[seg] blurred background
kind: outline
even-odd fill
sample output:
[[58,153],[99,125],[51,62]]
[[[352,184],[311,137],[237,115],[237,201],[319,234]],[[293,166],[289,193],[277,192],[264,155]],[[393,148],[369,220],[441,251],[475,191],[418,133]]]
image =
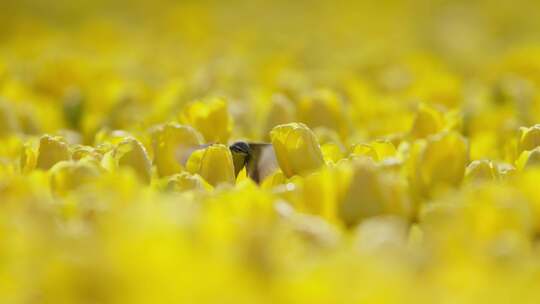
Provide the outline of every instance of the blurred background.
[[[351,124],[363,130],[356,138],[375,137],[408,130],[417,102],[435,103],[478,113],[477,104],[490,104],[477,100],[514,74],[535,84],[540,78],[539,42],[540,38],[540,2],[526,0],[504,1],[385,0],[379,1],[265,1],[261,0],[201,1],[121,1],[90,0],[70,1],[21,0],[0,2],[0,94],[32,117],[33,125],[26,131],[50,132],[70,126],[62,111],[69,96],[85,97],[85,109],[80,128],[88,143],[100,128],[124,129],[143,128],[171,119],[190,101],[211,96],[225,96],[236,123],[235,137],[262,138],[268,130],[263,117],[271,105],[270,99],[275,93],[285,94],[294,102],[315,89],[330,89],[355,109]],[[539,115],[512,113],[512,127],[534,123]],[[526,102],[527,108],[517,111],[536,113],[536,102]],[[31,110],[24,108],[30,104],[38,104]]]

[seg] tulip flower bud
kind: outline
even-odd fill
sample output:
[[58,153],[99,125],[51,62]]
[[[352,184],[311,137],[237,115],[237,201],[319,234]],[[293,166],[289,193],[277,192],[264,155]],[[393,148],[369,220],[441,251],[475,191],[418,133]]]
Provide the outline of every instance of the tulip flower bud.
[[410,183],[420,194],[425,195],[438,190],[442,187],[453,186],[457,186],[462,180],[464,176],[466,164],[468,163],[468,145],[466,140],[459,134],[455,132],[446,132],[429,137],[426,141],[420,141],[415,143],[410,152],[408,163],[408,171]]
[[45,135],[40,138],[36,167],[40,169],[47,170],[51,168],[55,164],[61,161],[70,160],[71,156],[67,144],[62,141],[60,137],[56,137]]
[[271,139],[276,155],[279,164],[281,169],[288,178],[298,174],[307,174],[323,166],[324,162],[323,156],[319,145],[312,131],[305,125],[301,123],[292,123],[276,126],[270,133]]
[[349,226],[354,226],[362,220],[369,217],[387,214],[392,214],[399,215],[405,218],[411,217],[412,208],[411,203],[406,193],[406,189],[404,181],[394,174],[387,172],[383,172],[371,161],[365,159],[355,160],[352,166],[352,176],[347,184],[347,188],[339,207],[339,214],[341,219]]
[[210,190],[212,187],[200,176],[196,174],[191,174],[187,172],[181,172],[183,173],[173,175],[168,179],[166,188],[170,191],[179,192],[194,190]]
[[355,156],[366,156],[371,158],[376,161],[381,161],[390,157],[395,157],[397,153],[396,149],[393,144],[389,141],[384,140],[380,140],[367,144],[361,144],[354,146],[352,154]]
[[516,166],[519,170],[523,170],[527,168],[535,167],[539,167],[540,165],[540,147],[536,148],[532,149],[534,150],[526,150],[522,152],[516,161]]
[[540,123],[529,128],[521,127],[519,131],[520,132],[519,136],[518,147],[518,155],[522,153],[523,151],[532,150],[539,146],[540,146]]
[[318,90],[314,94],[304,97],[299,103],[298,108],[299,120],[313,128],[322,127],[326,127],[336,131],[339,135],[343,137],[347,136],[348,128],[347,122],[345,118],[344,107],[343,103],[334,92],[327,90]]
[[209,146],[205,149],[194,152],[190,157],[186,166],[190,172],[200,174],[207,182],[213,186],[217,186],[219,184],[224,183],[235,184],[235,176],[233,160],[229,147],[219,144]]
[[215,98],[208,102],[198,101],[192,103],[186,106],[183,111],[180,118],[182,122],[192,126],[202,134],[206,142],[211,142],[226,143],[229,138],[232,131],[232,118],[228,111],[226,100]]
[[171,123],[159,127],[152,135],[152,144],[154,151],[154,162],[157,168],[158,174],[161,176],[166,176],[181,172],[183,168],[178,160],[178,156],[187,153],[194,146],[202,144],[202,136],[194,129],[192,127],[180,125],[175,123]]
[[294,105],[286,96],[282,95],[274,95],[271,100],[271,106],[268,113],[266,117],[266,121],[264,130],[269,131],[275,126],[281,124],[289,123],[295,121],[296,115],[296,110]]
[[410,131],[410,135],[415,139],[424,138],[428,136],[439,132],[443,130],[444,126],[444,119],[443,114],[435,109],[422,104],[419,107],[414,120],[413,125]]
[[149,183],[151,178],[151,164],[149,159],[145,148],[140,142],[133,138],[128,138],[118,144],[112,152],[112,157],[118,167],[131,168],[145,183]]
[[468,165],[465,172],[465,180],[496,180],[499,176],[498,170],[491,160],[475,160]]
[[63,195],[72,190],[76,189],[81,186],[98,177],[103,170],[90,161],[75,162],[71,161],[61,161],[51,168],[51,183],[52,191],[58,195]]

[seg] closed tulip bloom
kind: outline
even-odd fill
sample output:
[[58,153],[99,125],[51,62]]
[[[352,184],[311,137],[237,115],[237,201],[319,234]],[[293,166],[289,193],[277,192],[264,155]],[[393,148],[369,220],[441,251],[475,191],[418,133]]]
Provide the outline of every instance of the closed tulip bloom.
[[445,126],[445,123],[443,114],[437,110],[431,107],[424,105],[420,105],[416,114],[410,133],[411,137],[416,139],[423,138],[436,133],[442,131]]
[[191,152],[192,147],[201,145],[203,141],[201,136],[196,130],[189,126],[180,125],[175,123],[169,123],[158,128],[152,135],[152,144],[154,151],[154,160],[159,176],[166,176],[181,172],[183,169],[181,164],[178,160],[183,155]]
[[76,162],[72,161],[63,161],[56,164],[51,170],[51,187],[54,193],[59,195],[63,195],[70,191],[77,189],[80,187],[96,178],[98,178],[103,169],[98,166],[94,163],[90,161],[80,161]]
[[539,167],[540,165],[540,147],[530,150],[526,150],[522,152],[516,161],[516,166],[519,170],[523,170],[529,168],[535,167]]
[[273,129],[270,134],[272,142],[279,165],[282,170],[287,177],[291,177],[294,175],[300,175],[309,173],[323,166],[324,161],[320,146],[313,132],[305,125],[301,123],[291,123],[277,126]]
[[363,156],[370,157],[376,161],[381,161],[388,158],[397,156],[397,151],[394,145],[390,141],[384,140],[378,140],[380,141],[375,141],[369,144],[362,144],[356,145],[353,149],[353,153],[352,151],[353,156]]
[[55,137],[47,135],[40,138],[39,144],[36,168],[47,170],[57,163],[61,161],[70,160],[71,158],[70,152],[68,146],[60,137]]
[[298,116],[301,122],[305,123],[312,128],[325,127],[336,131],[341,137],[345,138],[348,134],[348,127],[345,112],[345,108],[343,103],[340,99],[337,94],[329,90],[319,90],[301,99],[298,105]]
[[224,145],[218,144],[214,144],[204,149],[194,152],[188,160],[187,166],[189,171],[193,173],[196,173],[203,177],[210,185],[215,186],[225,183],[231,184],[235,184],[235,175],[233,159],[229,148]]
[[189,191],[194,190],[211,190],[212,187],[200,176],[196,174],[191,174],[187,172],[183,172],[178,174],[173,175],[168,179],[166,188],[170,191],[179,192]]
[[232,118],[228,111],[227,102],[222,99],[216,98],[207,102],[197,101],[190,104],[185,107],[181,115],[180,120],[184,123],[192,126],[202,134],[206,142],[227,143],[232,131]]
[[468,165],[466,169],[465,175],[465,179],[470,181],[471,180],[494,180],[499,177],[499,173],[497,168],[492,161],[488,160],[475,160]]
[[151,178],[151,164],[147,153],[145,148],[139,141],[133,138],[127,138],[116,146],[112,153],[113,158],[117,166],[121,168],[128,168],[132,169],[143,182],[149,183]]
[[275,126],[281,124],[289,123],[295,121],[296,115],[296,110],[294,105],[290,99],[283,95],[280,94],[272,96],[270,108],[266,117],[266,121],[264,129],[265,133],[269,131]]
[[407,195],[404,181],[396,175],[388,172],[384,172],[371,161],[364,159],[359,159],[352,162],[350,179],[346,184],[346,188],[342,200],[339,205],[339,213],[340,217],[347,226],[354,226],[364,219],[375,216],[387,214],[394,214],[407,218],[411,217],[412,205]]
[[528,128],[522,126],[519,131],[518,151],[518,155],[524,151],[532,150],[539,146],[540,146],[540,124],[538,124]]
[[427,140],[416,142],[411,151],[408,162],[409,166],[408,171],[411,184],[421,194],[426,195],[435,191],[442,187],[453,186],[457,186],[462,181],[468,161],[468,143],[459,133],[453,132],[446,132],[429,137]]

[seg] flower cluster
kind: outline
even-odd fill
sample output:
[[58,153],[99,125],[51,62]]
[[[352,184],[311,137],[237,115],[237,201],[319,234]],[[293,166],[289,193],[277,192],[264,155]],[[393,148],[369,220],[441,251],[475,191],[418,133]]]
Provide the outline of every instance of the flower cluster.
[[540,33],[537,1],[516,0],[511,6],[492,1],[383,1],[376,7],[366,1],[325,2],[263,1],[83,1],[72,5],[62,1],[57,4],[29,0],[0,7],[0,303],[507,303],[539,303],[540,295],[540,190],[540,49],[533,43]]

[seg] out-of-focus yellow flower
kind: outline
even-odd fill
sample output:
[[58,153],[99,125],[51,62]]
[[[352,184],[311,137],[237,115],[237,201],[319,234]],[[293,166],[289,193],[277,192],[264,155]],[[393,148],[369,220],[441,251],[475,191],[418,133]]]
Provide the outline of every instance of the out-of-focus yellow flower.
[[361,144],[353,146],[352,156],[363,156],[370,157],[376,161],[381,161],[388,158],[397,156],[397,152],[395,147],[390,141],[384,140],[378,140],[368,144]]
[[323,166],[324,162],[323,156],[319,145],[312,131],[305,125],[301,123],[291,123],[277,126],[272,130],[270,135],[276,156],[281,169],[287,177],[309,173]]
[[492,161],[488,160],[475,160],[468,165],[465,172],[465,180],[496,180],[499,176],[499,172],[497,167]]
[[455,132],[447,132],[434,135],[425,140],[417,141],[413,146],[410,152],[407,168],[410,183],[412,187],[422,195],[428,195],[448,186],[457,186],[462,181],[469,158],[467,141],[459,134]]
[[301,99],[298,105],[298,116],[300,121],[312,128],[325,127],[334,130],[344,139],[348,134],[348,122],[347,117],[345,114],[345,106],[336,93],[329,90],[319,90]]
[[540,124],[538,124],[528,128],[522,126],[519,130],[518,155],[522,153],[523,151],[532,150],[539,146],[540,146]]
[[149,183],[151,178],[151,163],[145,148],[139,141],[131,137],[128,137],[116,145],[114,149],[105,155],[102,161],[103,166],[108,169],[113,171],[118,168],[129,168],[145,183]]
[[189,153],[195,147],[202,144],[202,138],[200,134],[191,127],[173,123],[169,123],[158,127],[152,134],[152,144],[154,152],[154,162],[157,168],[158,174],[161,176],[166,176],[178,173],[183,169],[179,160],[183,159],[182,155]]
[[215,98],[208,101],[196,101],[190,104],[186,105],[180,117],[181,122],[192,126],[203,135],[206,142],[213,143],[227,143],[232,131],[232,127],[233,123],[232,118],[228,111],[227,102],[223,99]]
[[90,161],[61,161],[51,168],[50,172],[51,176],[51,187],[54,193],[59,195],[63,195],[72,190],[76,190],[79,187],[99,177],[103,170],[103,169],[98,166],[94,163]]
[[193,190],[211,190],[212,188],[202,177],[196,174],[191,174],[187,172],[182,172],[182,173],[171,175],[167,180],[166,189],[170,191],[181,192]]
[[296,109],[294,104],[290,101],[288,97],[280,94],[272,96],[270,108],[266,117],[264,128],[263,127],[264,132],[269,132],[273,127],[277,125],[284,124],[296,121]]
[[412,127],[410,131],[411,136],[416,139],[420,138],[424,138],[430,135],[435,134],[443,130],[445,126],[444,117],[442,113],[434,108],[421,104],[418,109]]
[[388,172],[382,172],[375,164],[368,160],[364,159],[354,160],[351,169],[351,175],[348,182],[344,182],[345,190],[343,198],[339,206],[339,214],[341,219],[349,226],[354,226],[364,219],[370,217],[387,214],[395,214],[407,219],[412,216],[412,206],[407,194],[407,189],[403,180],[395,174]]
[[188,171],[198,174],[204,178],[207,182],[213,186],[225,183],[231,184],[235,184],[235,174],[233,160],[230,150],[227,146],[219,144],[215,144],[203,149],[196,151],[190,156],[186,165]]
[[51,168],[55,164],[61,161],[70,160],[71,156],[68,146],[60,137],[55,137],[46,135],[40,138],[37,158],[36,167],[40,169],[47,170]]
[[16,115],[12,109],[7,103],[0,99],[0,137],[4,137],[11,134],[18,132],[20,129],[19,122]]
[[523,170],[527,168],[536,167],[540,166],[540,147],[530,150],[526,150],[522,152],[521,153],[516,161],[516,168],[519,170]]

